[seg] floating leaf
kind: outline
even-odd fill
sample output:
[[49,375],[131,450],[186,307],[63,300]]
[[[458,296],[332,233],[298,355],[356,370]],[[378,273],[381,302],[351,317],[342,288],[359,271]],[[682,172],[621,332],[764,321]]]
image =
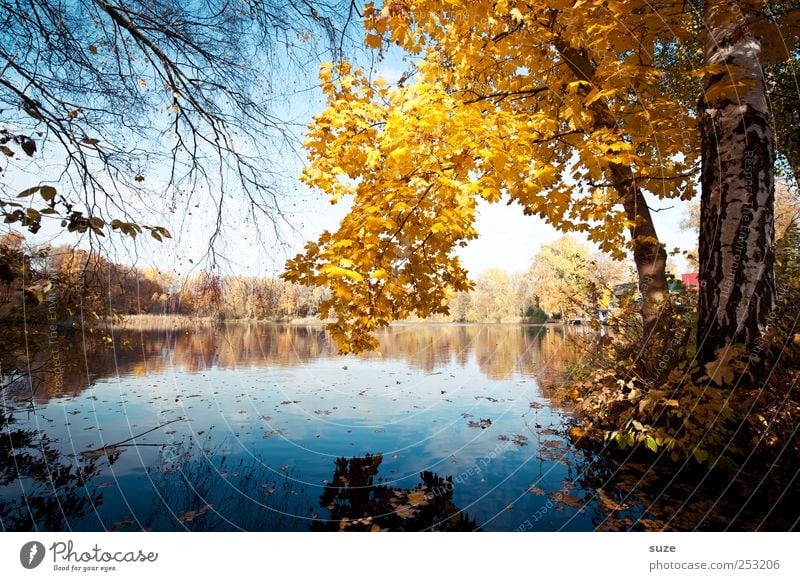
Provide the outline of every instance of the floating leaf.
[[425,491],[417,490],[410,493],[409,494],[407,499],[410,505],[415,506],[425,505],[428,504],[428,497]]

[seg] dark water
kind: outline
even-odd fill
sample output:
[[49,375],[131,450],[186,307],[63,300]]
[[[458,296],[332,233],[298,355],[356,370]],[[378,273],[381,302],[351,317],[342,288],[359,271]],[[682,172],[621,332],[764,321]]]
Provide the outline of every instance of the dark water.
[[627,464],[628,474],[594,462],[566,439],[570,414],[553,403],[548,388],[574,356],[568,335],[581,331],[531,326],[397,326],[381,335],[382,355],[338,357],[324,331],[316,327],[231,324],[190,330],[115,331],[112,343],[76,337],[59,357],[60,367],[34,388],[33,407],[11,400],[27,394],[12,386],[3,391],[6,404],[17,409],[6,416],[0,443],[0,517],[4,530],[242,530],[257,531],[352,530],[570,530],[671,528],[692,529],[715,521],[706,508],[714,500],[714,516],[734,499],[693,497],[687,505],[685,492],[643,486],[648,467]]

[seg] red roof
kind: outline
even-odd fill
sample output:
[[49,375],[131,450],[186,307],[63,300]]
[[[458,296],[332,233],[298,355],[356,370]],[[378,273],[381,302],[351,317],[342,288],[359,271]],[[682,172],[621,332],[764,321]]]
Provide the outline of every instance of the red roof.
[[681,275],[681,280],[684,286],[688,289],[699,290],[699,273],[686,273]]

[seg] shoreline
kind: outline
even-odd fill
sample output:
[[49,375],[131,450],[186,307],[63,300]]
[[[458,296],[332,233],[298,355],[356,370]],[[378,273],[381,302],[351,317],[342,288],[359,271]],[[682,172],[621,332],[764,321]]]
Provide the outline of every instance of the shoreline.
[[[229,324],[248,324],[323,327],[331,322],[321,320],[315,317],[298,318],[286,320],[252,319],[222,319],[214,317],[196,317],[189,315],[172,315],[138,314],[125,316],[121,319],[106,319],[104,322],[115,328],[139,328],[143,327],[162,328],[166,326],[176,328],[190,328],[200,326],[207,326]],[[495,326],[570,327],[583,326],[588,323],[578,323],[554,321],[534,322],[519,318],[514,320],[492,321],[469,321],[465,322],[451,321],[409,320],[391,322],[389,327],[419,326]]]

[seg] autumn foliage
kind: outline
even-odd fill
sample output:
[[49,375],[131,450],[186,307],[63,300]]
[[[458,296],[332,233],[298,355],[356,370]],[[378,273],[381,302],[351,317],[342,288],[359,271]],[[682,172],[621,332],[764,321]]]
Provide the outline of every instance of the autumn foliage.
[[[643,191],[658,197],[691,197],[699,153],[693,114],[674,100],[660,80],[666,65],[655,47],[680,40],[691,20],[678,8],[661,8],[617,2],[551,2],[542,7],[504,2],[388,2],[380,12],[369,5],[365,13],[371,45],[394,42],[418,57],[414,81],[390,86],[347,64],[323,66],[321,77],[329,107],[314,119],[307,142],[311,162],[304,175],[305,182],[328,193],[332,202],[352,196],[353,206],[335,233],[327,232],[287,265],[287,279],[331,288],[330,307],[338,318],[332,330],[344,351],[374,348],[371,331],[395,318],[447,312],[450,292],[468,289],[471,284],[454,251],[478,235],[473,226],[478,199],[495,203],[506,197],[522,206],[525,213],[539,216],[563,231],[579,231],[620,259],[631,249],[643,264],[661,252],[641,212]],[[585,71],[579,66],[584,60],[592,65]]]

